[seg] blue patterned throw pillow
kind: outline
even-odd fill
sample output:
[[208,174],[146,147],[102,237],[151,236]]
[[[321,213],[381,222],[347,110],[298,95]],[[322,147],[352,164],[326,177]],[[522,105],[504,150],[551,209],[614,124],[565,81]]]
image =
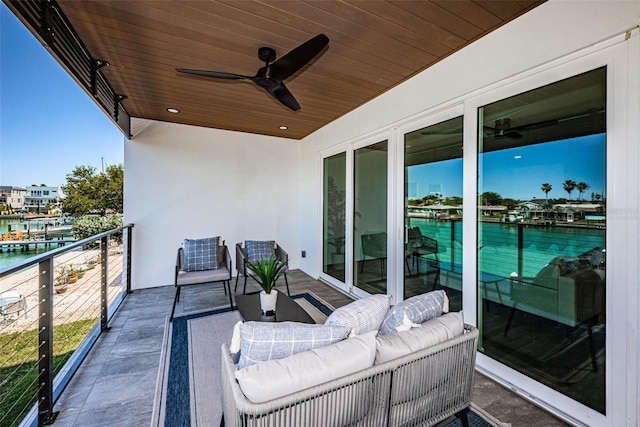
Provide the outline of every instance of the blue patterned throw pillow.
[[294,354],[318,348],[324,347],[343,340],[348,336],[351,328],[338,326],[329,326],[318,324],[308,324],[293,322],[260,322],[250,321],[239,325],[240,333],[240,356],[238,365],[240,369],[258,362],[284,358]]
[[254,264],[259,263],[261,259],[268,260],[272,257],[274,258],[276,257],[275,248],[275,241],[253,241],[249,240],[245,242],[245,247],[247,251],[247,257],[250,262]]
[[426,321],[442,315],[443,309],[448,312],[448,300],[443,290],[437,290],[412,297],[397,304],[388,311],[380,328],[379,335],[393,334],[403,330],[407,330]]
[[218,249],[220,236],[215,237],[199,239],[185,239],[183,243],[184,257],[183,271],[196,271],[218,269],[219,265]]
[[325,325],[340,326],[345,326],[352,330],[354,335],[360,335],[368,332],[380,330],[379,329],[389,309],[389,296],[385,294],[383,295],[373,295],[353,302],[337,309],[331,313],[325,321]]

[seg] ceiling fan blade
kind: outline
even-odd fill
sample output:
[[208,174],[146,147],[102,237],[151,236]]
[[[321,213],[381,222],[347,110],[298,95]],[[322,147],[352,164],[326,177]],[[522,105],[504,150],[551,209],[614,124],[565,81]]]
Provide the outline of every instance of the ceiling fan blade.
[[177,72],[198,76],[215,78],[222,79],[231,79],[236,80],[247,79],[251,79],[251,77],[243,75],[236,74],[223,72],[202,70],[182,69],[176,69]]
[[274,98],[292,110],[296,111],[300,109],[300,106],[296,99],[286,87],[284,83],[280,83],[280,84],[272,88],[265,88]]
[[320,34],[297,47],[270,65],[270,77],[275,79],[284,80],[299,70],[320,53],[329,42],[329,38],[325,34]]

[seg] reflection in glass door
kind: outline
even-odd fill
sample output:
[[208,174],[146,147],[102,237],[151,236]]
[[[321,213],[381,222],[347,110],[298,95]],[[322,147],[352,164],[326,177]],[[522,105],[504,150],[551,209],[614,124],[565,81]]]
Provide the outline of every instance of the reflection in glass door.
[[601,68],[483,106],[479,110],[478,185],[478,244],[477,251],[479,308],[478,313],[483,353],[601,413],[605,412],[606,259],[605,255],[607,198],[606,187],[606,68]]
[[458,311],[462,309],[462,241],[463,137],[463,116],[455,118],[417,130],[406,134],[404,139],[405,161],[405,253],[404,298],[436,289],[444,289],[449,298],[451,310]]
[[345,283],[345,247],[346,225],[345,221],[346,215],[346,153],[341,153],[324,159],[323,188],[323,272]]
[[383,141],[354,151],[354,255],[353,266],[355,286],[371,294],[387,293],[387,185],[388,142]]

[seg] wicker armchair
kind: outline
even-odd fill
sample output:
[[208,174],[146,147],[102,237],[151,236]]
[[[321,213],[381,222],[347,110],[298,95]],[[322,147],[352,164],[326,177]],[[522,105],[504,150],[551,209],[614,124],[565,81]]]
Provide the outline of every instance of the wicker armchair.
[[185,261],[184,256],[184,248],[180,247],[177,252],[175,271],[174,284],[176,288],[176,292],[170,318],[171,322],[173,319],[176,305],[179,300],[181,288],[187,286],[214,283],[222,283],[226,294],[228,291],[231,309],[233,309],[233,302],[230,287],[232,264],[231,258],[227,247],[224,243],[217,248],[218,254],[219,268],[206,270],[188,271],[184,270]]

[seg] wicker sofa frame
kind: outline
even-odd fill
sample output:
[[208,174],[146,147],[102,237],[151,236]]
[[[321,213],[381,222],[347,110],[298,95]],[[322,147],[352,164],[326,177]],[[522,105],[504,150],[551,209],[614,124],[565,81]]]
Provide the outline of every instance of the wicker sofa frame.
[[470,403],[478,337],[478,330],[470,325],[465,325],[465,334],[428,348],[289,395],[262,403],[253,403],[246,398],[235,379],[235,367],[227,344],[222,344],[222,402],[224,414],[224,425],[228,427],[323,426],[431,426],[455,414],[462,419],[463,425],[467,425],[467,413]]

